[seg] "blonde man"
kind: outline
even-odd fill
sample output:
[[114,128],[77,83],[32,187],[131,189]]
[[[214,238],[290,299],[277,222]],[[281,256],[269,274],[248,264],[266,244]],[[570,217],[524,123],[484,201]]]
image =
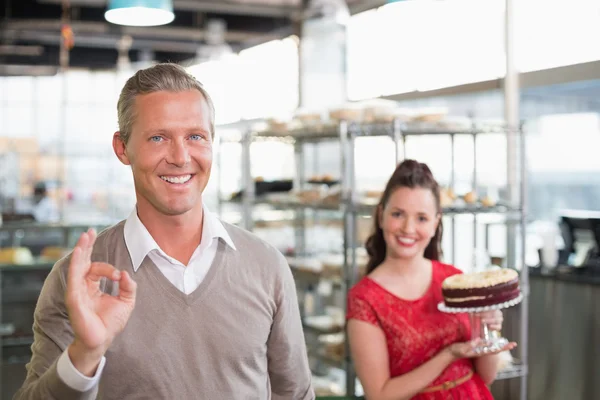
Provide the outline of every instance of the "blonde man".
[[113,148],[118,159],[132,169],[137,203],[129,218],[99,234],[89,231],[82,235],[72,253],[55,265],[45,283],[35,312],[33,353],[26,380],[15,399],[87,399],[314,399],[293,278],[283,256],[274,248],[248,232],[222,222],[203,205],[202,196],[211,172],[214,129],[214,106],[203,86],[176,64],[160,64],[138,72],[126,82],[118,102],[119,131],[113,136]]

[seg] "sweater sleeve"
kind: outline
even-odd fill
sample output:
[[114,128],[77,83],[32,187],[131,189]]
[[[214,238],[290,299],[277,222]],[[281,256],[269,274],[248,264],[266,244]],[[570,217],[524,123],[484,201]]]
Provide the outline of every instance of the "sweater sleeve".
[[63,258],[53,267],[44,284],[34,314],[32,356],[26,367],[27,375],[22,387],[16,393],[13,400],[91,400],[96,398],[98,385],[84,392],[78,391],[67,385],[59,376],[57,369],[57,365],[59,358],[72,341],[74,336],[69,321],[64,300],[66,284],[66,274],[69,258]]
[[276,310],[270,335],[267,344],[268,369],[271,385],[272,396],[273,400],[314,400],[315,396],[311,381],[311,376],[296,291],[295,284],[290,268],[282,254],[277,251],[278,277],[275,292],[275,298]]

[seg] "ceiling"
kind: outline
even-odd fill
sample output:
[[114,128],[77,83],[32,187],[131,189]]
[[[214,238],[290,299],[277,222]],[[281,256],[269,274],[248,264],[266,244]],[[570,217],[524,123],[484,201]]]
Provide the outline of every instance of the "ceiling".
[[[62,3],[66,2],[70,6],[69,11],[74,40],[74,46],[69,53],[69,66],[75,68],[107,69],[116,68],[119,53],[118,48],[124,37],[131,37],[128,53],[131,62],[146,61],[170,61],[181,62],[193,59],[199,47],[204,44],[206,22],[212,19],[222,19],[227,26],[226,41],[236,51],[267,41],[284,37],[297,32],[297,22],[302,8],[309,0],[174,0],[175,20],[167,26],[138,28],[114,25],[105,21],[104,16],[108,0],[0,0],[0,75],[39,75],[55,73],[60,63],[60,55]],[[352,14],[384,4],[386,0],[348,0]]]

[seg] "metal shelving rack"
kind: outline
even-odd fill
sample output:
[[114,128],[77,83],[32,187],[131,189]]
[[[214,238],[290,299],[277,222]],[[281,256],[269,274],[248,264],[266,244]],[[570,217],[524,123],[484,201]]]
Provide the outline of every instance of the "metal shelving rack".
[[[269,204],[276,208],[296,211],[296,250],[303,255],[306,250],[303,224],[307,210],[339,211],[343,220],[343,278],[340,287],[344,294],[359,280],[357,258],[357,217],[374,214],[375,204],[360,204],[356,189],[354,152],[356,139],[360,137],[389,137],[394,146],[396,164],[406,157],[406,137],[421,135],[450,135],[452,168],[450,182],[451,189],[455,182],[455,136],[468,135],[473,138],[473,190],[477,190],[477,139],[481,134],[492,133],[513,134],[519,137],[518,157],[508,157],[508,171],[520,170],[520,196],[517,205],[504,202],[492,207],[469,206],[444,208],[443,214],[450,217],[452,259],[454,263],[456,245],[455,241],[456,231],[454,216],[464,214],[473,214],[474,238],[474,250],[479,247],[477,236],[478,216],[487,213],[504,214],[508,225],[520,225],[520,246],[521,285],[524,296],[520,311],[520,343],[521,359],[506,370],[500,372],[497,379],[525,378],[527,374],[527,321],[528,269],[525,260],[525,238],[526,234],[524,137],[522,128],[513,130],[497,125],[478,126],[474,124],[468,129],[409,128],[402,121],[394,120],[393,122],[364,124],[342,121],[337,124],[313,129],[292,130],[286,133],[265,131],[255,132],[247,126],[242,130],[242,166],[244,194],[242,198],[242,212],[245,229],[252,229],[253,207],[258,204]],[[296,168],[293,189],[302,189],[306,180],[304,174],[304,144],[328,141],[339,141],[341,148],[341,180],[342,192],[340,204],[275,202],[256,198],[251,173],[250,145],[257,140],[283,140],[293,144]],[[346,394],[355,395],[355,377],[347,339],[345,345],[345,357],[341,363],[313,349],[308,349],[309,355],[316,356],[326,364],[342,367],[346,372]],[[306,330],[320,334],[333,332],[304,325]],[[511,237],[506,245],[515,247],[517,237]],[[516,255],[513,260],[507,260],[507,265],[517,265]],[[296,279],[309,279],[301,274],[295,274]],[[310,275],[310,280],[319,280],[318,274]]]

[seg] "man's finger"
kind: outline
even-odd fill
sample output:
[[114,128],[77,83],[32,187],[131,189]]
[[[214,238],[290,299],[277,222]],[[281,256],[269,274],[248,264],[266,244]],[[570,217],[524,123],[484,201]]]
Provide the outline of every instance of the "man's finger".
[[137,285],[135,281],[131,277],[127,271],[121,271],[121,278],[119,282],[119,298],[123,300],[131,302],[135,301],[136,295]]
[[85,258],[86,262],[91,263],[91,257],[96,238],[97,237],[96,233],[94,229],[90,228],[87,232],[87,237],[88,239],[85,254]]
[[84,261],[85,255],[85,249],[87,249],[88,237],[88,233],[82,233],[72,253],[68,271],[68,285],[73,287],[81,282],[87,272],[87,266]]
[[95,282],[99,282],[102,277],[115,281],[120,280],[121,276],[121,272],[111,265],[106,263],[98,262],[93,262],[91,266],[86,278]]

